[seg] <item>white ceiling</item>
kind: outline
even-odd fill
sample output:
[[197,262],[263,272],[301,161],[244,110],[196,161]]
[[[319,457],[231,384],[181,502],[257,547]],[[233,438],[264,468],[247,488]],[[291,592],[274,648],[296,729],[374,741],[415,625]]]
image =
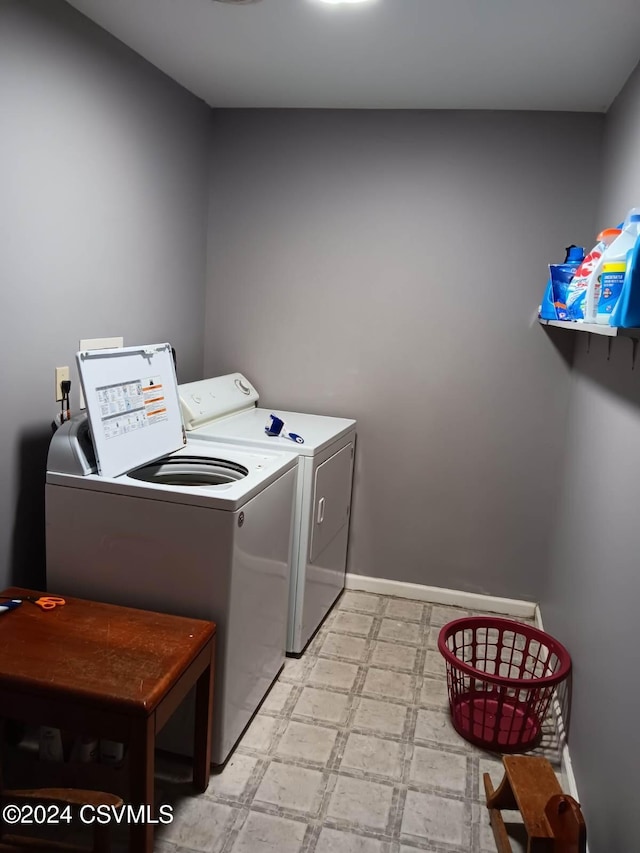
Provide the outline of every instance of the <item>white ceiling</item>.
[[327,5],[316,0],[267,0],[235,6],[209,0],[68,0],[68,2],[213,107],[270,107],[454,109],[497,109],[606,111],[640,58],[640,0],[377,0],[359,5]]

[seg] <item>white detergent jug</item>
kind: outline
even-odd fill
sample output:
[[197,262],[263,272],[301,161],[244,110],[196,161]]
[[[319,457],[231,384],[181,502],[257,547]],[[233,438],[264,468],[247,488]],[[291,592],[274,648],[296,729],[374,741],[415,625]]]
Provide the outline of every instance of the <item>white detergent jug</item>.
[[579,291],[583,288],[583,314],[582,319],[590,324],[595,322],[597,306],[600,294],[600,277],[603,263],[602,256],[605,251],[622,232],[620,228],[609,228],[601,232],[597,238],[598,242],[586,257],[577,272],[571,284],[572,289]]

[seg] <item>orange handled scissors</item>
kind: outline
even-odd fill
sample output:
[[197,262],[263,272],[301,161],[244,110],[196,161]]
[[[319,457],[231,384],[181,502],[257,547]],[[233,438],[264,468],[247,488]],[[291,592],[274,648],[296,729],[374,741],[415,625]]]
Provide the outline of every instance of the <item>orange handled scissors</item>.
[[[57,596],[41,596],[37,597],[34,596],[30,597],[25,597],[18,600],[29,601],[35,604],[44,610],[54,609],[56,607],[65,605],[65,599]],[[0,596],[2,598],[7,598],[7,596]]]

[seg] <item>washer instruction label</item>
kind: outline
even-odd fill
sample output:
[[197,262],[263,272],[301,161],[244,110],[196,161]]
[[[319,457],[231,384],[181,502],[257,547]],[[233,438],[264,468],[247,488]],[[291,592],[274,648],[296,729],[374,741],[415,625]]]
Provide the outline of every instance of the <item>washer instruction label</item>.
[[100,408],[100,413],[104,436],[108,439],[150,426],[156,423],[166,421],[168,417],[162,379],[159,375],[98,387],[96,391]]

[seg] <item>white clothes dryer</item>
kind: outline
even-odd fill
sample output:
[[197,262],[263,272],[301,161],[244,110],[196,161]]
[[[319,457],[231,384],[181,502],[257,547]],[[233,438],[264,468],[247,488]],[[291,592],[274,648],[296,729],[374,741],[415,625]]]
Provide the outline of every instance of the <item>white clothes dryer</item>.
[[[356,432],[356,420],[260,408],[258,392],[242,374],[236,373],[180,385],[179,391],[184,423],[189,437],[253,449],[285,451],[297,459],[298,478],[294,507],[287,650],[290,655],[300,655],[320,625],[345,585]],[[302,439],[303,443],[267,435],[265,429],[273,412],[285,422],[287,430]]]
[[[223,764],[280,671],[285,657],[293,499],[296,482],[296,460],[289,454],[184,439],[170,346],[133,348],[77,354],[89,417],[79,416],[64,424],[53,436],[49,452],[46,491],[47,584],[48,590],[112,603],[211,620],[217,623],[212,762]],[[188,755],[192,744],[188,730],[173,732],[170,747]]]

